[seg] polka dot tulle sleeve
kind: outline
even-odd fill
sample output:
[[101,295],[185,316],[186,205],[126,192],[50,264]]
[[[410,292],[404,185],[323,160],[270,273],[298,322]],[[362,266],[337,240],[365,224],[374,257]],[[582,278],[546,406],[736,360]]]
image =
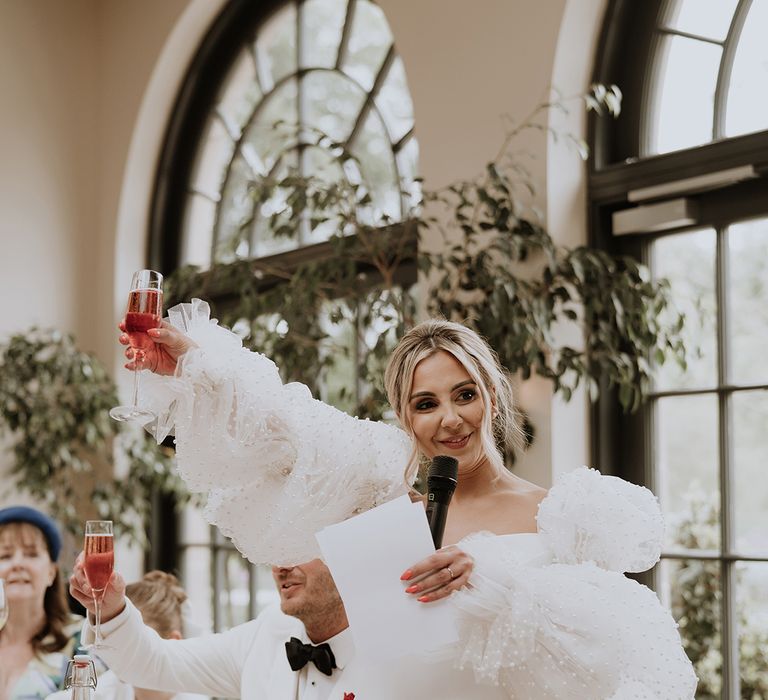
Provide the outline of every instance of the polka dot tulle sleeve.
[[664,523],[657,499],[648,489],[611,476],[603,476],[596,470],[583,467],[562,476],[541,504],[537,518],[538,530],[547,540],[558,562],[571,564],[591,561],[605,569],[621,572],[642,572],[653,566],[659,559],[664,531]]
[[490,533],[475,533],[458,544],[476,562],[468,587],[450,597],[460,622],[460,642],[456,651],[458,665],[472,670],[478,683],[502,686],[509,698],[517,700],[558,700],[565,698],[600,700],[693,700],[697,681],[691,664],[685,655],[674,619],[653,591],[623,575],[622,571],[639,571],[656,562],[662,529],[658,505],[649,490],[582,468],[560,480],[541,505],[538,522],[539,532],[497,536]]
[[276,365],[265,356],[243,348],[239,337],[210,320],[208,304],[199,300],[170,309],[170,322],[191,337],[200,347],[185,353],[174,377],[147,376],[142,391],[144,403],[158,414],[158,421],[148,427],[158,441],[175,432],[177,469],[191,491],[207,493],[206,518],[234,541],[239,550],[253,563],[284,564],[304,562],[320,556],[314,532],[407,492],[402,476],[410,455],[410,441],[403,431],[383,423],[357,419],[313,398],[304,384],[282,384]]

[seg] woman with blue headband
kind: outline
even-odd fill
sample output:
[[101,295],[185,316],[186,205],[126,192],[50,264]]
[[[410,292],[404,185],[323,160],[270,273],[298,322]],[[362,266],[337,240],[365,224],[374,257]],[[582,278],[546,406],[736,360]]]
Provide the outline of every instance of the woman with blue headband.
[[4,580],[9,607],[9,618],[0,633],[0,698],[11,700],[35,700],[44,698],[61,686],[67,662],[72,656],[79,642],[79,619],[70,614],[62,578],[57,563],[62,543],[59,531],[53,520],[38,510],[23,505],[0,509],[0,577]]

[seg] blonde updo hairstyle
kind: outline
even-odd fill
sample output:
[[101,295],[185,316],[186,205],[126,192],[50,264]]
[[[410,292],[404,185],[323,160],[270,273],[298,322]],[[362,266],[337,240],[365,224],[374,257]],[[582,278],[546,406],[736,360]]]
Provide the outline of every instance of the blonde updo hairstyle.
[[[421,361],[442,350],[451,354],[465,369],[477,386],[484,408],[480,434],[482,450],[499,476],[505,468],[502,450],[511,449],[520,443],[521,431],[515,419],[511,385],[494,351],[476,332],[461,324],[440,319],[432,319],[417,325],[406,333],[395,348],[385,370],[384,379],[388,399],[403,428],[414,438],[409,408],[409,398],[412,392],[414,372]],[[412,484],[419,469],[420,455],[415,438],[411,457],[405,472],[406,483]]]
[[149,571],[140,581],[126,585],[126,595],[141,612],[144,622],[156,630],[161,637],[168,639],[174,631],[183,634],[183,623],[182,606],[187,599],[187,595],[177,578],[171,574],[160,571]]

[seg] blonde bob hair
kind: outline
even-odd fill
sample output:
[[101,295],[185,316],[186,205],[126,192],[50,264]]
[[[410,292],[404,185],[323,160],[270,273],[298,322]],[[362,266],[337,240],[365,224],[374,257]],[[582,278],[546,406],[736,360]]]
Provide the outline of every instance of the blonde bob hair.
[[[503,450],[514,448],[520,441],[521,431],[515,418],[511,385],[494,351],[476,332],[461,324],[440,319],[432,319],[417,325],[406,333],[395,348],[385,370],[384,379],[387,397],[403,428],[414,437],[409,409],[409,398],[411,394],[415,369],[421,361],[440,351],[448,352],[462,365],[477,386],[484,406],[480,435],[482,450],[499,476],[505,467]],[[418,446],[414,438],[412,455],[405,471],[406,482],[410,485],[416,477],[420,462]]]
[[132,583],[126,586],[125,594],[140,611],[145,623],[155,629],[162,638],[168,639],[175,631],[184,634],[183,623],[183,606],[188,597],[175,575],[157,570],[146,573],[140,581]]

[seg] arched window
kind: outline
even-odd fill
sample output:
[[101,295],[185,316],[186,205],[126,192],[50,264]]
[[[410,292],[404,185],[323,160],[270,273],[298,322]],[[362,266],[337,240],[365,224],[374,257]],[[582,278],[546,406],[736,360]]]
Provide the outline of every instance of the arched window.
[[652,582],[679,622],[684,643],[701,679],[697,697],[750,698],[767,693],[768,666],[762,653],[768,639],[768,489],[764,488],[768,446],[768,275],[768,100],[768,46],[763,37],[768,21],[768,3],[764,0],[653,0],[641,3],[615,0],[609,4],[595,75],[597,81],[618,83],[625,93],[624,112],[615,125],[595,121],[589,189],[595,243],[612,251],[634,254],[648,264],[654,277],[669,278],[674,302],[687,316],[685,335],[689,350],[688,367],[657,366],[650,402],[635,416],[623,416],[609,400],[596,409],[595,454],[599,465],[612,465],[625,477],[650,485],[659,496],[669,526],[661,563],[654,569]]
[[[153,242],[165,270],[189,263],[207,268],[211,263],[271,255],[326,239],[330,231],[306,223],[297,239],[274,236],[266,227],[264,213],[249,192],[249,184],[266,177],[280,177],[292,172],[333,181],[344,179],[366,188],[373,202],[369,215],[373,223],[398,222],[405,217],[416,189],[418,147],[414,135],[413,109],[404,68],[382,9],[369,0],[295,0],[281,3],[231,2],[222,14],[199,53],[181,93],[161,163],[161,178],[153,206]],[[353,156],[343,163],[317,144],[323,134]]]
[[[296,238],[274,236],[266,224],[269,212],[251,194],[252,183],[293,173],[335,182],[343,179],[366,192],[371,202],[361,214],[367,224],[389,227],[404,220],[418,193],[417,175],[418,147],[414,135],[413,107],[403,66],[381,7],[369,0],[230,0],[212,25],[196,55],[181,88],[160,159],[150,224],[150,262],[166,274],[187,263],[207,268],[213,264],[266,256],[286,256],[313,245],[311,256],[331,254],[322,245],[332,231],[305,218]],[[211,609],[210,622],[215,629],[227,628],[251,618],[277,595],[268,569],[248,565],[228,540],[206,525],[196,508],[187,508],[181,518],[178,541],[164,548],[168,552],[181,551],[180,561],[152,562],[167,567],[180,566],[184,582],[199,612]],[[322,397],[331,401],[345,394],[337,386],[356,383],[355,346],[347,359],[340,361],[323,378]],[[340,344],[352,345],[365,329],[341,324],[329,328]],[[340,150],[351,157],[339,159],[332,152]]]

